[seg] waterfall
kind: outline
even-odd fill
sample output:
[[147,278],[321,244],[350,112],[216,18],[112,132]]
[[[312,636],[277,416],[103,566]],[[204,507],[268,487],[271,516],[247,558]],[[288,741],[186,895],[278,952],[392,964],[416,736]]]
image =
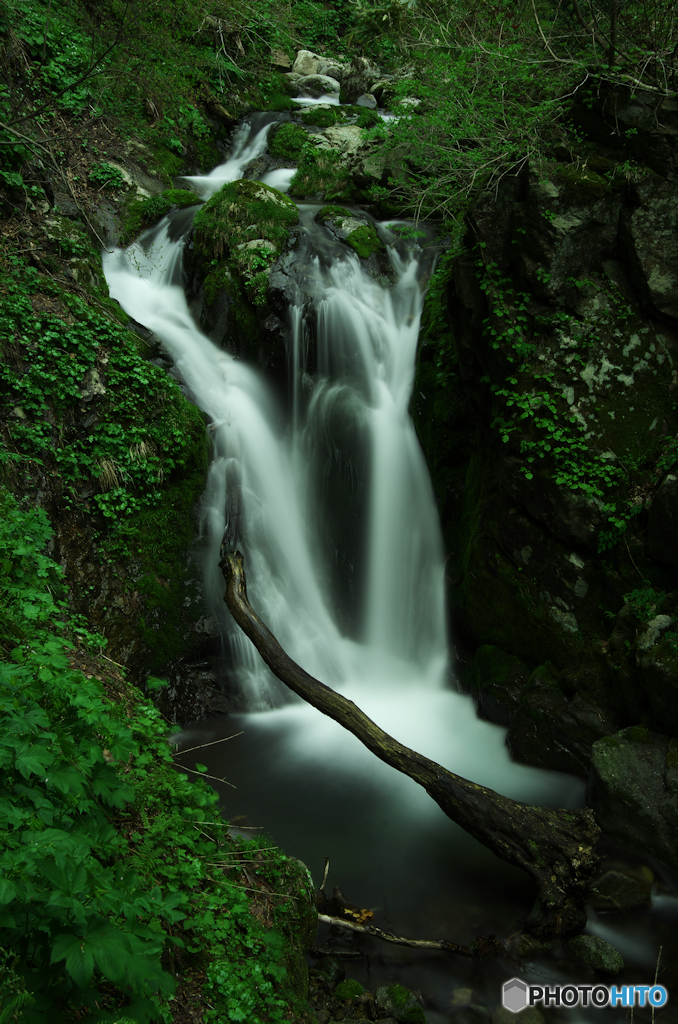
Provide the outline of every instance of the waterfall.
[[[517,798],[570,803],[580,787],[568,779],[510,763],[501,729],[476,719],[471,700],[447,686],[450,666],[445,624],[442,545],[435,501],[424,460],[408,412],[422,302],[418,253],[389,245],[390,285],[370,278],[357,256],[313,220],[319,206],[301,207],[304,272],[297,276],[299,292],[289,316],[289,363],[293,374],[289,413],[258,372],[217,347],[197,327],[188,309],[181,281],[181,238],[176,238],[176,224],[185,223],[190,211],[164,219],[126,251],[116,250],[103,258],[110,293],[132,317],[157,335],[174,361],[175,371],[210,418],[214,452],[203,502],[206,597],[219,621],[242,687],[257,715],[249,716],[255,730],[283,729],[288,749],[314,763],[325,762],[332,749],[342,770],[381,775],[389,786],[395,774],[362,750],[354,738],[309,707],[289,700],[249,643],[235,628],[222,602],[224,586],[217,564],[224,535],[244,552],[250,601],[292,658],[312,674],[345,693],[396,737],[458,772]],[[232,157],[209,175],[191,179],[203,198],[241,175],[245,166],[265,149],[270,120],[238,135]],[[312,309],[316,321],[316,373],[308,374],[306,315]],[[384,242],[396,242],[386,225],[376,225]],[[278,183],[290,178],[275,172]]]

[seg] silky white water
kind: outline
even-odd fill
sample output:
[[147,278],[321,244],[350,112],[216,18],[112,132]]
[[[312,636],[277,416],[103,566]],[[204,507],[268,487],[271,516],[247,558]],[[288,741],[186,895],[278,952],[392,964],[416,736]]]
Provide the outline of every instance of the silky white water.
[[[223,583],[217,564],[225,533],[244,552],[250,601],[290,655],[309,672],[343,692],[397,738],[453,770],[515,798],[558,805],[576,803],[582,789],[574,780],[511,763],[505,747],[503,730],[476,718],[471,700],[449,688],[450,666],[445,621],[442,547],[436,507],[425,464],[408,412],[422,302],[417,251],[402,255],[389,248],[394,283],[390,287],[369,277],[350,248],[323,236],[310,207],[301,210],[307,238],[303,287],[290,314],[291,403],[286,409],[259,372],[219,348],[198,329],[188,309],[181,280],[182,238],[172,241],[171,217],[128,249],[104,254],[104,267],[111,294],[131,316],[159,337],[196,402],[209,415],[214,452],[203,502],[206,601],[219,620],[237,675],[254,712],[247,716],[248,729],[279,732],[288,758],[355,776],[366,776],[422,815],[441,813],[422,791],[368,754],[352,736],[305,704],[290,700],[230,619],[222,603]],[[268,124],[256,131],[242,130],[231,158],[208,175],[190,179],[203,198],[240,176],[244,167],[265,150]],[[304,308],[312,308],[317,325],[317,370],[312,377],[307,371]],[[288,171],[274,179],[283,185],[290,180]],[[315,240],[325,254],[313,256]],[[384,224],[381,236],[393,240]]]

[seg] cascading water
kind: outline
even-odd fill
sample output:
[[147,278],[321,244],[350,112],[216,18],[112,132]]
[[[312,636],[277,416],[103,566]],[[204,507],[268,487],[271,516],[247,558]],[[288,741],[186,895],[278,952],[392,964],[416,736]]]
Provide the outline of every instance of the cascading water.
[[[214,775],[226,774],[242,788],[232,811],[248,813],[316,871],[328,853],[348,894],[368,902],[384,900],[402,928],[456,937],[451,921],[464,899],[473,908],[492,887],[489,875],[520,890],[523,876],[498,862],[443,817],[419,787],[380,763],[335,723],[301,702],[291,702],[231,621],[222,603],[223,581],[217,565],[224,535],[244,551],[251,602],[295,661],[354,700],[389,733],[456,772],[519,799],[556,806],[572,805],[581,799],[581,785],[572,779],[511,763],[504,745],[504,731],[477,718],[470,699],[452,690],[444,609],[442,544],[431,485],[408,412],[422,300],[418,252],[389,247],[392,282],[380,282],[367,275],[357,257],[313,220],[319,207],[301,206],[303,237],[297,298],[289,317],[290,408],[288,413],[259,373],[214,345],[195,325],[185,299],[181,273],[182,233],[190,224],[191,210],[166,218],[125,252],[116,250],[103,258],[110,292],[129,314],[160,337],[185,385],[208,416],[215,449],[203,502],[206,599],[219,621],[235,669],[253,710],[237,718],[246,730],[245,740],[200,753]],[[190,180],[203,199],[242,174],[243,168],[264,150],[272,117],[239,134],[232,158],[208,175]],[[315,319],[316,370],[308,374],[308,311]],[[284,188],[292,172],[275,171],[265,180]],[[377,225],[383,240],[396,243],[386,225]],[[513,909],[493,922],[506,928]]]
[[[245,551],[251,600],[293,658],[318,677],[352,695],[409,743],[414,733],[424,752],[505,792],[532,798],[553,787],[553,778],[510,762],[499,730],[475,718],[469,700],[445,686],[449,666],[444,614],[442,545],[432,488],[408,412],[422,300],[417,251],[401,255],[390,246],[391,284],[370,278],[353,252],[313,221],[319,207],[307,206],[300,211],[307,238],[297,301],[290,311],[294,401],[287,424],[276,397],[258,373],[216,346],[197,328],[186,305],[181,272],[182,237],[191,213],[166,218],[125,252],[106,253],[103,265],[111,293],[129,314],[160,337],[187,388],[210,418],[215,451],[203,504],[207,546],[207,597],[229,636],[238,636],[222,604],[223,584],[217,565],[225,534]],[[205,198],[242,174],[242,169],[265,149],[269,123],[240,132],[233,156],[209,175],[189,179]],[[241,679],[256,710],[281,702],[281,692],[247,641],[239,643]],[[317,317],[317,371],[312,382],[305,369],[304,307],[311,305]],[[469,765],[464,750],[496,748],[495,767]],[[463,716],[467,737],[462,742],[453,723]],[[393,243],[396,236],[380,224],[381,235]],[[303,704],[284,711],[305,716]],[[339,738],[343,731],[330,722],[327,727]],[[557,798],[571,785],[561,783]]]

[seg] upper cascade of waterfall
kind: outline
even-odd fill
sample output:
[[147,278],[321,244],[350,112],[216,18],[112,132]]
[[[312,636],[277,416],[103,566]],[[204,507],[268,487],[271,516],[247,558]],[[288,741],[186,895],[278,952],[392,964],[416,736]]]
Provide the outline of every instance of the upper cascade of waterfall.
[[[268,673],[248,642],[233,641],[234,629],[221,600],[224,585],[217,567],[223,538],[236,542],[245,555],[252,601],[291,656],[310,672],[336,686],[389,674],[435,688],[443,684],[447,663],[443,586],[443,557],[436,508],[426,467],[408,412],[422,302],[417,250],[399,254],[392,245],[387,249],[393,283],[383,284],[370,277],[356,255],[313,221],[313,207],[302,216],[306,236],[298,258],[305,272],[297,275],[298,295],[289,312],[289,334],[291,410],[288,415],[260,373],[213,344],[197,327],[188,309],[181,278],[182,237],[173,240],[171,215],[124,252],[117,250],[103,257],[110,292],[131,316],[158,335],[198,405],[210,416],[214,453],[203,503],[206,593],[239,667],[241,679],[255,704],[275,700]],[[274,115],[258,115],[253,124],[239,128],[231,157],[208,175],[187,179],[204,199],[241,176],[249,163],[263,152]],[[309,313],[315,322],[316,371],[311,377],[307,365]],[[394,238],[384,226],[376,225],[386,242]]]

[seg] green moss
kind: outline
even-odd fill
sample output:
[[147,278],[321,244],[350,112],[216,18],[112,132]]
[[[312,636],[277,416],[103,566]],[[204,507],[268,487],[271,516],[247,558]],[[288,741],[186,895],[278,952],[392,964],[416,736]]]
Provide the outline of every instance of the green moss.
[[666,759],[666,767],[672,769],[678,769],[678,739],[672,737],[669,741],[669,746]]
[[277,159],[287,160],[296,162],[301,154],[301,150],[308,140],[308,134],[303,128],[292,123],[283,123],[269,138],[269,148],[271,155]]
[[650,734],[647,728],[640,726],[634,726],[624,730],[624,737],[634,743],[648,743],[650,740]]
[[365,992],[364,988],[356,979],[346,979],[338,984],[335,989],[334,994],[335,998],[341,1001],[351,1000],[356,998]]
[[398,1009],[404,1007],[410,1000],[413,994],[406,988],[398,983],[387,987],[387,996],[394,1008]]
[[604,177],[590,166],[580,167],[569,165],[559,169],[555,175],[557,183],[565,186],[566,191],[577,197],[587,199],[604,197],[613,191],[613,184],[608,178]]
[[336,218],[340,218],[344,219],[349,213],[344,207],[328,204],[323,207],[316,215],[315,220],[321,224],[325,223],[329,220],[333,220]]
[[364,107],[358,108],[359,112],[356,122],[357,127],[369,129],[380,123],[382,119],[376,110]]
[[218,260],[233,252],[238,245],[261,238],[272,243],[279,253],[289,236],[289,228],[298,223],[299,217],[295,204],[280,192],[266,185],[244,179],[224,185],[201,209],[195,217],[194,245],[197,255]]
[[349,201],[357,196],[356,189],[349,171],[344,163],[342,152],[333,149],[317,148],[307,144],[301,154],[297,170],[290,184],[290,194],[300,197],[314,197],[320,195],[329,200],[335,199]]
[[200,204],[202,202],[196,194],[186,189],[172,189],[166,190],[160,194],[139,200],[135,199],[128,204],[121,234],[120,244],[126,246],[142,231],[154,224],[174,209],[181,209]]
[[304,124],[324,130],[338,123],[344,122],[346,118],[343,108],[336,106],[328,106],[315,110],[303,111],[300,116]]
[[403,1024],[426,1024],[426,1017],[423,1009],[419,1006],[413,1006],[406,1010],[400,1019]]
[[353,249],[362,260],[368,258],[374,253],[385,248],[379,237],[373,225],[369,224],[358,228],[349,234],[346,241]]

